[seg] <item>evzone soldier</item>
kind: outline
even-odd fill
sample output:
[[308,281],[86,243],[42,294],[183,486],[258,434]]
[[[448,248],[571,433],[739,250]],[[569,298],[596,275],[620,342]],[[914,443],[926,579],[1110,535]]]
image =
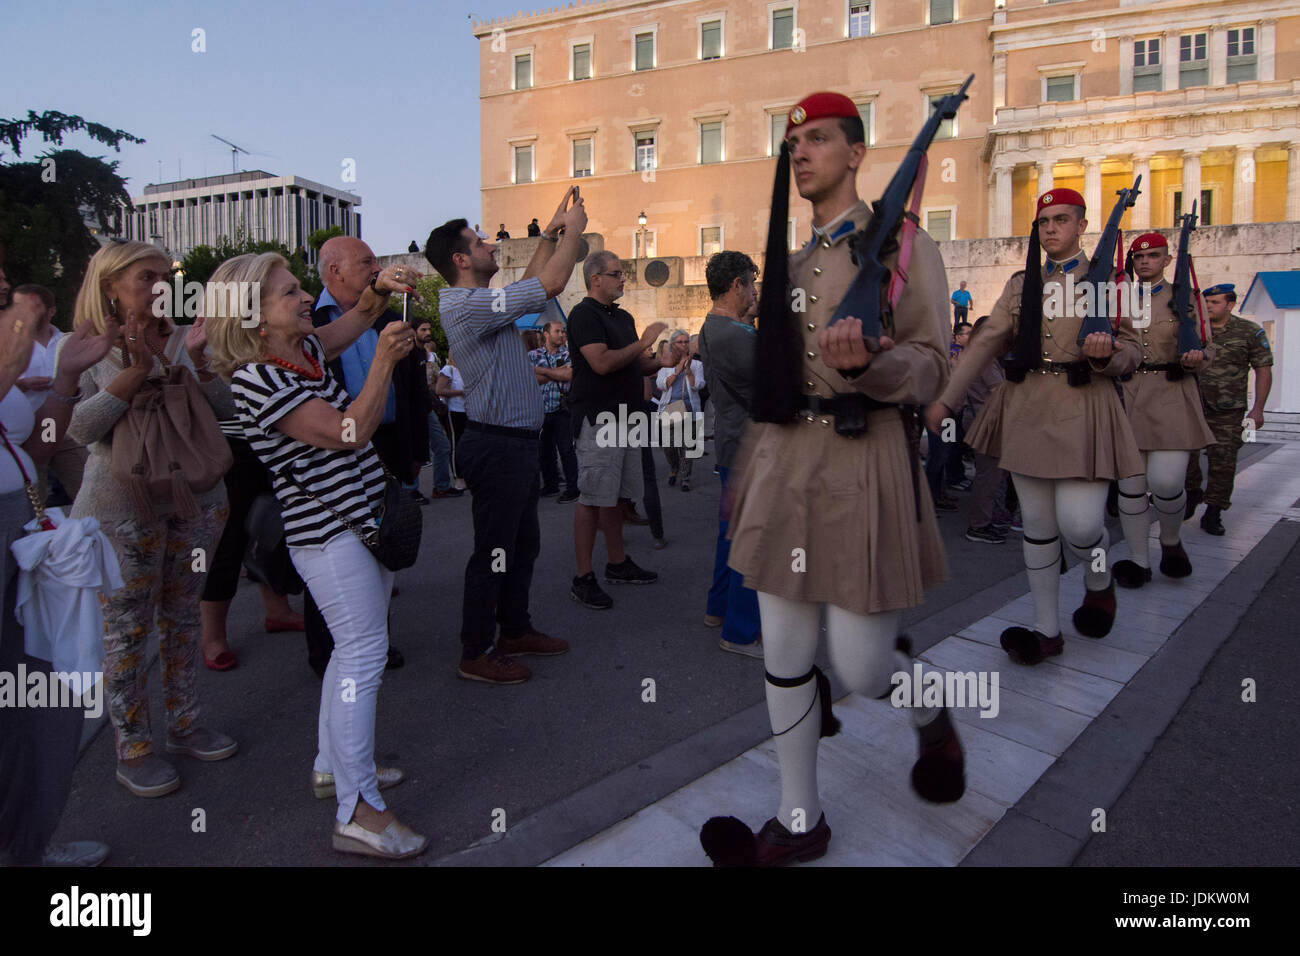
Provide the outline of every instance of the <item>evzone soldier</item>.
[[[1084,310],[1065,296],[1072,285],[1077,298],[1090,267],[1079,242],[1087,227],[1084,199],[1073,189],[1056,188],[1039,196],[1026,265],[1038,273],[1017,272],[1009,279],[984,326],[971,339],[941,398],[925,412],[929,428],[939,432],[982,367],[1016,347],[1004,385],[992,394],[966,436],[966,443],[981,453],[997,457],[1014,481],[1023,519],[1023,552],[1034,608],[1035,628],[1011,627],[1002,632],[1000,643],[1014,662],[1031,666],[1062,652],[1064,643],[1059,622],[1059,580],[1066,546],[1084,562],[1085,598],[1072,617],[1079,634],[1098,639],[1110,632],[1116,613],[1115,587],[1104,555],[1109,543],[1103,518],[1109,481],[1142,474],[1142,460],[1113,381],[1139,365],[1141,348],[1130,322],[1121,321],[1114,335],[1098,331],[1076,345]],[[1039,244],[1048,260],[1039,266]]]
[[[1203,299],[1216,347],[1215,363],[1199,379],[1200,395],[1207,424],[1218,442],[1207,449],[1209,468],[1208,482],[1202,497],[1199,453],[1190,457],[1186,478],[1188,499],[1185,517],[1190,519],[1202,498],[1206,505],[1200,528],[1213,535],[1225,534],[1220,512],[1229,509],[1235,477],[1237,455],[1244,439],[1244,419],[1249,417],[1255,430],[1263,427],[1263,411],[1271,388],[1273,356],[1266,334],[1260,325],[1231,313],[1237,297],[1233,283],[1222,283],[1203,290]],[[1255,370],[1255,396],[1253,404],[1247,413],[1247,381],[1251,369]]]
[[[915,466],[919,433],[912,408],[934,400],[948,376],[948,286],[937,244],[921,230],[911,239],[907,281],[874,355],[865,348],[862,321],[849,317],[827,327],[858,271],[851,256],[850,238],[865,229],[873,213],[857,194],[856,175],[865,157],[863,128],[855,103],[838,93],[816,93],[804,99],[790,113],[776,175],[757,347],[755,407],[738,465],[731,506],[729,563],[758,594],[763,634],[767,703],[781,774],[780,808],[756,836],[735,818],[713,818],[703,829],[700,840],[716,864],[774,866],[817,858],[825,852],[831,835],[820,802],[816,768],[819,738],[836,733],[828,680],[814,665],[823,613],[834,670],[851,690],[874,697],[889,697],[893,672],[912,668],[898,635],[900,611],[923,603],[923,590],[946,579],[946,561],[926,483]],[[912,769],[911,784],[921,797],[937,803],[958,800],[965,789],[963,751],[945,707],[912,709],[921,754]],[[813,204],[813,239],[787,260],[783,253],[791,166],[798,193]],[[897,248],[881,261],[896,270],[900,254]]]
[[1171,260],[1166,238],[1158,233],[1146,233],[1133,240],[1129,252],[1142,303],[1143,322],[1134,322],[1141,348],[1141,363],[1131,376],[1122,377],[1124,406],[1144,463],[1145,474],[1119,480],[1119,520],[1133,557],[1113,563],[1115,582],[1125,588],[1138,588],[1152,579],[1148,545],[1150,522],[1149,507],[1154,507],[1160,527],[1161,556],[1160,570],[1166,577],[1181,578],[1192,574],[1192,565],[1179,539],[1186,501],[1183,488],[1190,456],[1215,441],[1202,412],[1196,374],[1210,366],[1214,348],[1204,322],[1197,320],[1204,348],[1178,354],[1180,317],[1176,314],[1172,289],[1164,274]]

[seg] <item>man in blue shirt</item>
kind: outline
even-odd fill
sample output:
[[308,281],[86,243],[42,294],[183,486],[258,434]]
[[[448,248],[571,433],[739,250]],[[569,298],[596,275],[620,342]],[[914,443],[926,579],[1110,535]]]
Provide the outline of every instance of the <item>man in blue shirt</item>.
[[954,309],[954,323],[965,322],[968,317],[968,312],[972,302],[972,295],[966,290],[967,282],[963,280],[959,284],[959,289],[952,293],[951,299]]

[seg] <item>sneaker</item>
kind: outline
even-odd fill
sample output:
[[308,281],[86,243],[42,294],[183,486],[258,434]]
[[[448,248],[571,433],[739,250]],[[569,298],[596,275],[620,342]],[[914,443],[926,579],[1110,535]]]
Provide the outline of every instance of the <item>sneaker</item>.
[[934,500],[935,507],[940,511],[949,512],[956,512],[959,508],[959,503],[952,497],[946,495],[942,495]]
[[425,496],[417,489],[410,489],[410,497],[417,502],[421,506],[425,506],[429,504],[431,499]]
[[1017,533],[1023,533],[1023,525],[1020,511],[1018,509],[1011,518],[1009,526],[1011,531]]
[[969,491],[972,486],[972,481],[968,478],[964,478],[956,482],[950,482],[949,487],[955,490],[964,492]]
[[549,486],[547,487],[543,487],[540,492],[540,497],[551,497],[559,494],[559,486]]
[[458,677],[465,679],[494,684],[509,685],[523,683],[531,677],[531,672],[523,665],[495,651],[491,651],[471,660],[461,660],[458,667]]
[[237,752],[238,744],[234,739],[222,733],[202,728],[195,728],[189,735],[178,738],[168,734],[166,749],[168,753],[179,754],[205,761],[217,761],[225,759]]
[[453,487],[459,491],[463,491],[467,490],[467,484],[464,479],[460,478],[453,479]]
[[665,548],[667,543],[665,538],[660,537],[652,539],[652,550],[661,550]]
[[536,631],[531,630],[523,634],[513,637],[500,636],[497,645],[497,651],[508,657],[527,655],[542,656],[554,656],[566,653],[569,648],[568,642],[561,639],[554,638]]
[[991,524],[980,528],[968,527],[965,532],[965,536],[967,540],[992,544],[997,544],[1004,543],[1006,539],[1006,535],[995,530]]
[[630,557],[625,557],[624,561],[617,565],[607,563],[605,571],[605,582],[616,584],[632,584],[639,585],[653,583],[658,579],[657,573],[642,569],[633,562]]
[[722,650],[752,658],[763,659],[764,654],[761,636],[754,641],[747,643],[738,643],[719,638],[719,646]]
[[429,497],[433,500],[445,498],[460,497],[465,493],[461,490],[450,486],[448,489],[444,490],[433,489]]
[[116,779],[134,795],[149,798],[162,796],[180,788],[181,784],[179,773],[171,764],[154,754],[150,754],[139,764],[131,766],[119,761],[117,765]]
[[724,616],[713,615],[705,613],[703,623],[708,627],[718,627],[722,625],[724,621]]
[[608,609],[613,607],[613,600],[600,588],[593,571],[579,577],[575,576],[571,589],[571,597],[580,604],[592,609]]
[[567,503],[577,500],[579,496],[579,491],[575,489],[569,489],[558,496],[557,501],[560,503]]
[[691,483],[689,478],[684,478],[681,483],[680,487],[683,492],[688,492],[692,489]]

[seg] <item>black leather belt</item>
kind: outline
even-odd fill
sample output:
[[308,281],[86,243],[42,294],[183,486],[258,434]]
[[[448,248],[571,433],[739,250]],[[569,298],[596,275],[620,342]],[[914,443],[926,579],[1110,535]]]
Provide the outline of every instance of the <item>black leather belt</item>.
[[472,420],[467,420],[466,429],[509,437],[533,440],[537,440],[540,435],[540,429],[535,430],[493,425],[479,422]]
[[866,414],[871,411],[898,408],[896,404],[877,401],[861,393],[835,393],[830,399],[819,395],[801,395],[796,405],[797,409],[808,413],[809,420],[819,415],[834,416],[835,432],[846,437],[857,437],[867,431]]
[[1017,374],[1018,370],[1004,367],[1006,377],[1010,382],[1022,382],[1026,373],[1053,374],[1066,374],[1068,384],[1076,388],[1090,384],[1092,371],[1090,364],[1085,360],[1066,363],[1058,363],[1047,361],[1041,361],[1038,365]]
[[1162,372],[1166,374],[1168,380],[1172,382],[1180,381],[1189,372],[1178,362],[1154,364],[1143,362],[1134,372],[1120,377],[1120,381],[1126,382],[1132,379],[1133,375],[1139,373]]

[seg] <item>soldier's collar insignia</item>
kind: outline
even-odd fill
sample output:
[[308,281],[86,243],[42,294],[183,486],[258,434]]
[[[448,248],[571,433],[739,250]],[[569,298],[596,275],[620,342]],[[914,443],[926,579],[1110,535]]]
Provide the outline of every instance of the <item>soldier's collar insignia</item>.
[[1157,294],[1164,286],[1164,281],[1158,283],[1151,287],[1150,292],[1153,295]]
[[1050,276],[1059,268],[1063,273],[1068,272],[1077,266],[1080,260],[1076,257],[1063,263],[1057,263],[1056,261],[1049,259],[1045,268],[1046,274]]

